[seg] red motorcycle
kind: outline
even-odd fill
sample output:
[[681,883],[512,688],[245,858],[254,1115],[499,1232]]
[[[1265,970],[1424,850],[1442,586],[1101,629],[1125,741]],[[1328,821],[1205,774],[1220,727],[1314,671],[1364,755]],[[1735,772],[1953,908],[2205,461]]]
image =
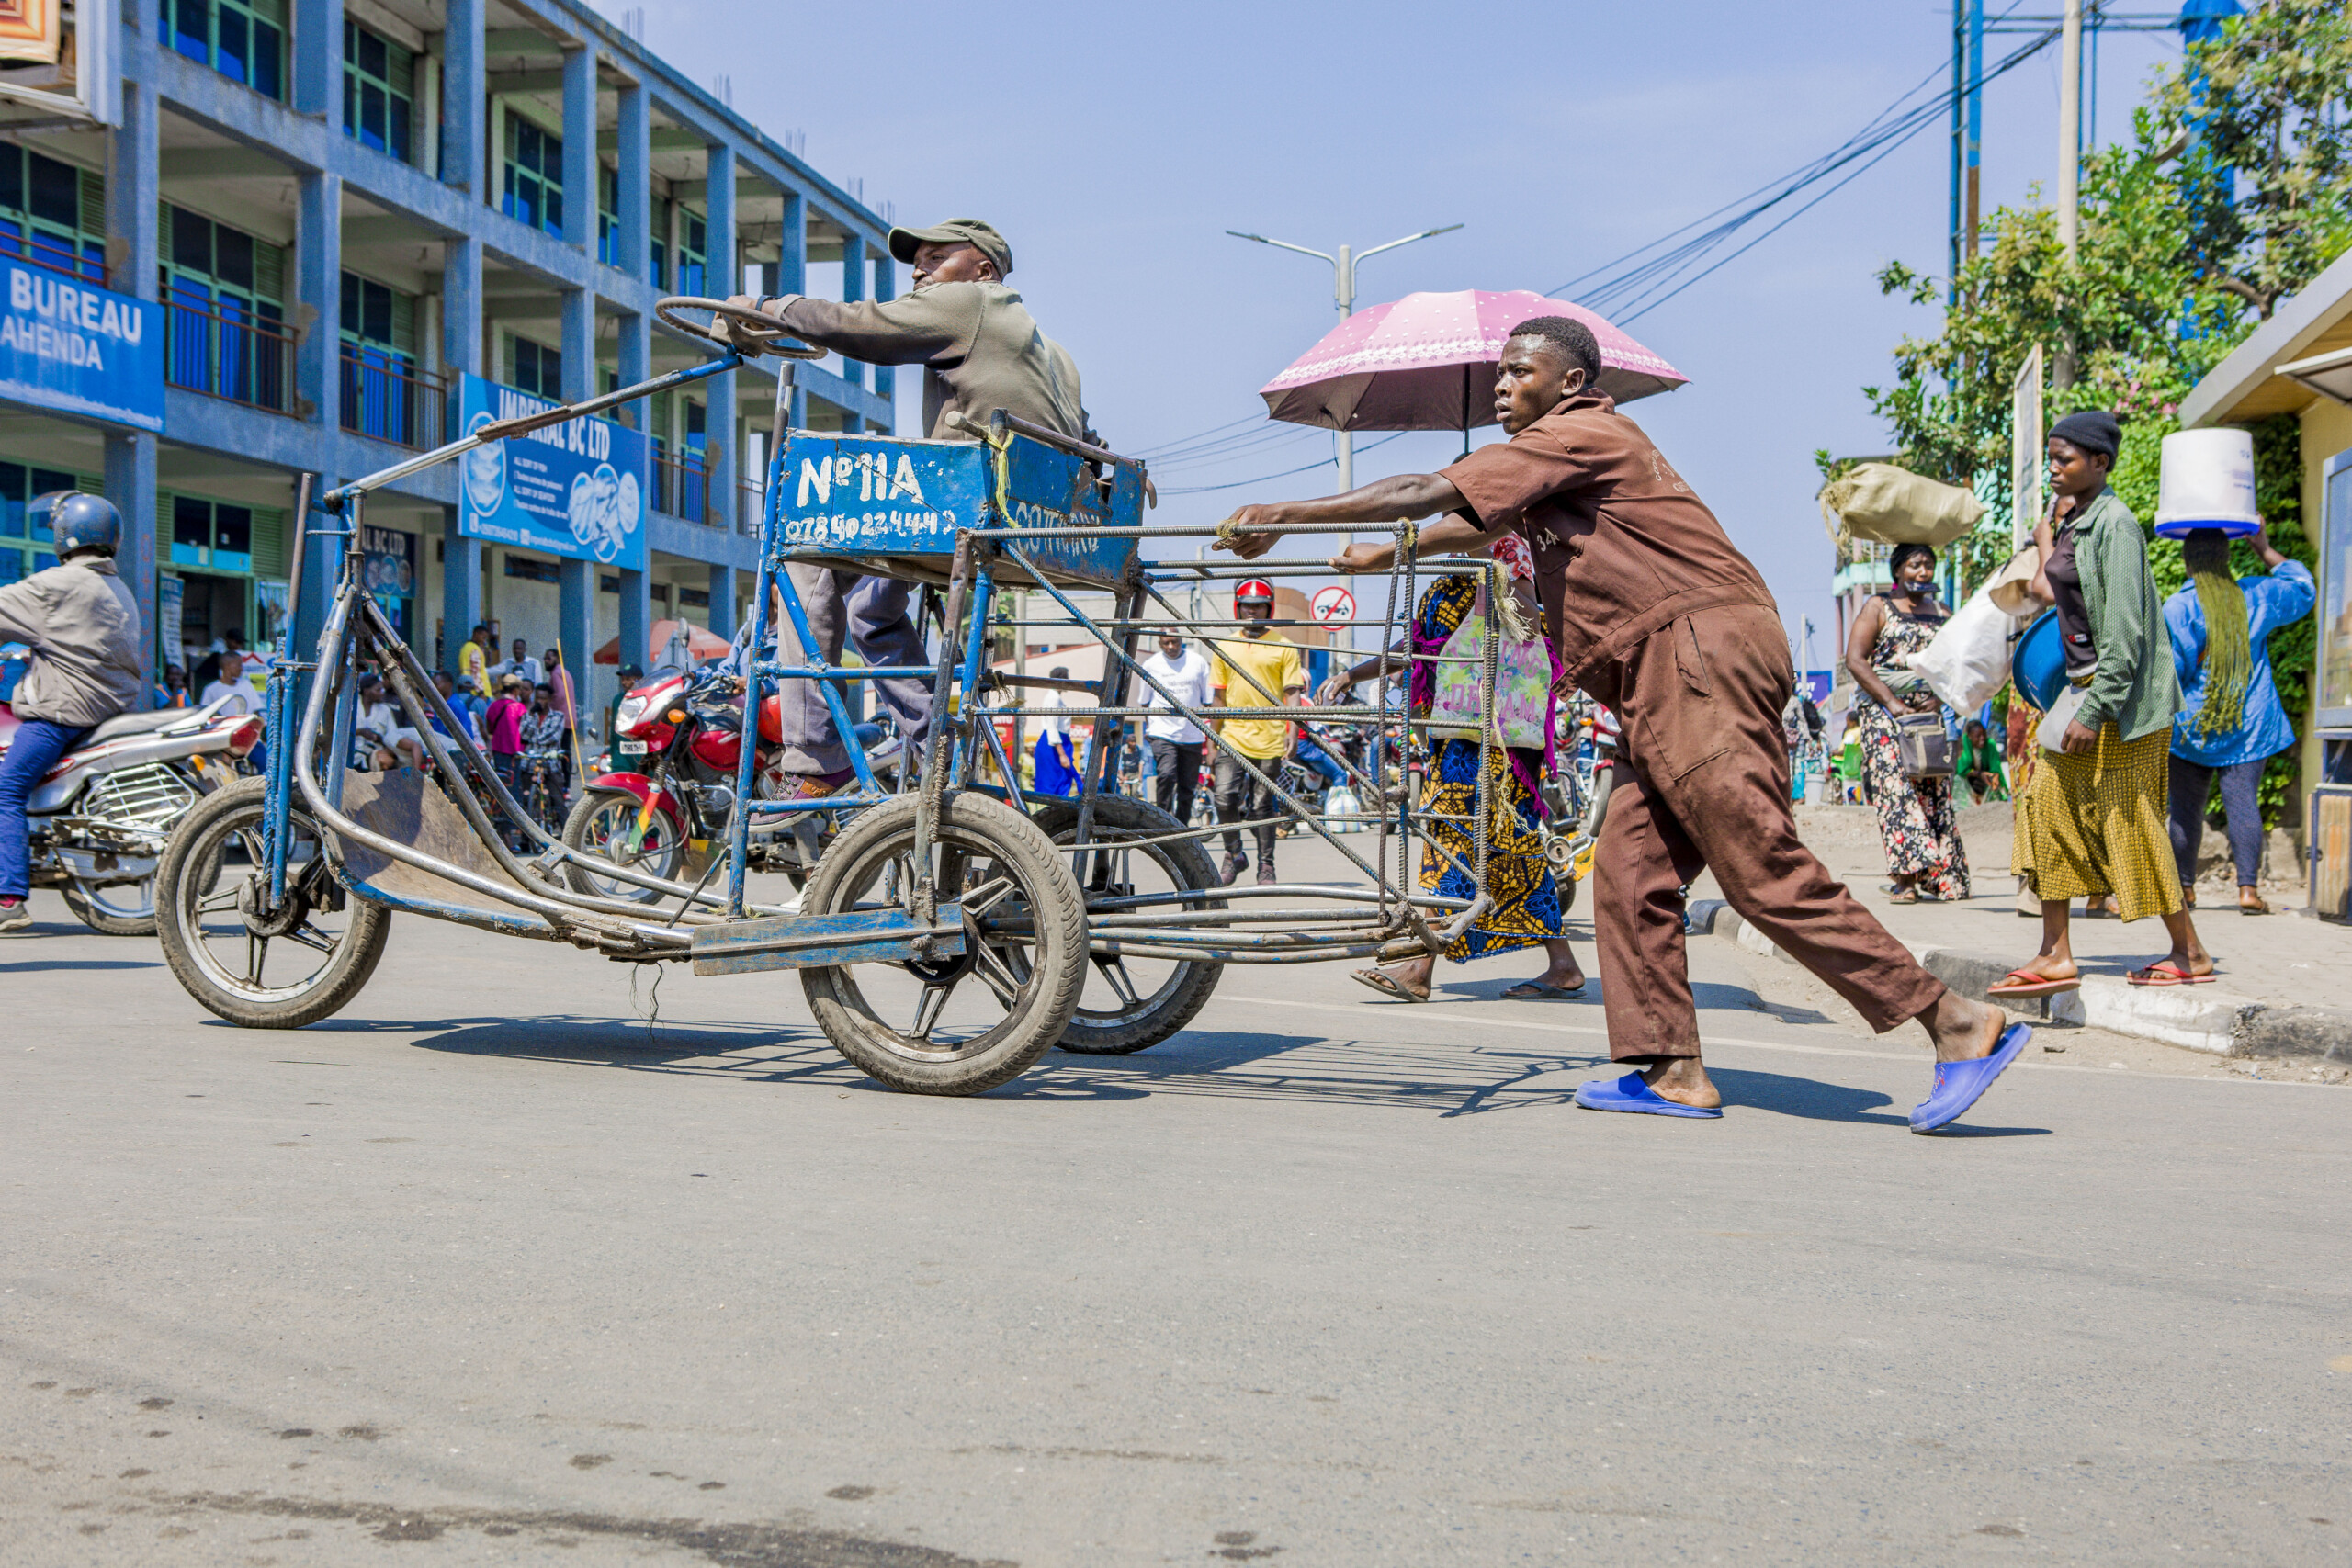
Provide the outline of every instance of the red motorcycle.
[[[658,673],[626,694],[616,709],[609,764],[613,770],[590,779],[566,821],[561,838],[573,849],[665,880],[692,882],[703,873],[733,817],[743,727],[741,683],[730,675],[707,671]],[[797,888],[840,826],[833,812],[795,812],[754,820],[748,869],[781,873]],[[783,798],[796,782],[780,765],[781,709],[773,694],[762,703],[755,752],[755,792],[761,799]],[[575,864],[568,874],[576,890],[602,897],[656,903],[662,896],[628,881],[601,877]],[[867,760],[879,774],[892,767],[890,753],[869,748]],[[860,742],[880,731],[861,725]]]

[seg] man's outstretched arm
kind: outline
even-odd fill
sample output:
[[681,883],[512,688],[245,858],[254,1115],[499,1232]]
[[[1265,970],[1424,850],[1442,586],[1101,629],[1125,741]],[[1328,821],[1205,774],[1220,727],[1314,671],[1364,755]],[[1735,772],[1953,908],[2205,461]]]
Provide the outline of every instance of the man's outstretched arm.
[[[1467,502],[1451,480],[1438,474],[1394,476],[1333,497],[1241,507],[1229,519],[1242,533],[1229,543],[1220,541],[1217,547],[1251,560],[1269,551],[1280,535],[1248,533],[1253,527],[1383,524],[1467,510]],[[1453,551],[1487,541],[1491,536],[1468,518],[1448,516],[1420,533],[1416,556]],[[1390,547],[1384,546],[1358,546],[1333,559],[1340,570],[1378,570],[1389,564]]]

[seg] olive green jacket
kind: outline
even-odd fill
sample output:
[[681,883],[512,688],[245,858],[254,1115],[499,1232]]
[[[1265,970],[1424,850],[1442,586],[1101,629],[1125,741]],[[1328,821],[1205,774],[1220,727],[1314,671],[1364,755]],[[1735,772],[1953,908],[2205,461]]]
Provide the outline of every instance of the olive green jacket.
[[2147,542],[2137,518],[2110,487],[2064,525],[2076,534],[2075,552],[2097,660],[2087,695],[2076,717],[2093,731],[2112,721],[2126,742],[2170,727],[2185,702],[2174,670],[2169,637],[2148,563]]

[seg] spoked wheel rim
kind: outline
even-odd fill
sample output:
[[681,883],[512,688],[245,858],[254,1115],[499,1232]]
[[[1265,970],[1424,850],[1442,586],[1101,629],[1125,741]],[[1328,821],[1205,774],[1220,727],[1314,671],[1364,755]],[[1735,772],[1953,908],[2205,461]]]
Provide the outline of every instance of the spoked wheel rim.
[[[986,1054],[1022,1022],[1042,982],[1030,957],[1035,940],[1031,921],[1037,897],[1031,873],[1012,862],[985,836],[962,826],[942,824],[932,854],[939,904],[961,904],[966,953],[932,962],[848,964],[829,970],[834,998],[863,1018],[865,1043],[911,1063],[948,1065]],[[825,914],[902,908],[900,889],[910,885],[916,870],[913,845],[905,838],[893,836],[856,855],[832,885]]]
[[[1191,984],[1198,965],[1210,960],[1135,959],[1091,950],[1084,986],[1073,1022],[1105,1026],[1168,1005]],[[1076,874],[1090,903],[1099,898],[1188,890],[1188,882],[1167,844],[1129,845],[1119,841],[1129,837],[1149,837],[1096,824],[1088,851],[1078,859]],[[1210,900],[1201,898],[1180,904],[1151,906],[1155,908],[1206,908]],[[1076,839],[1074,826],[1053,836],[1058,847]],[[1136,931],[1134,940],[1148,941],[1148,931]]]
[[[621,852],[640,807],[634,796],[604,795],[587,811],[577,848],[583,853],[663,880],[677,880],[683,849],[673,833],[669,818],[657,810],[651,817],[636,855]],[[575,866],[576,881],[585,881],[589,891],[599,897],[647,902],[657,902],[662,895],[631,882],[597,875],[594,871]]]
[[338,913],[325,908],[334,888],[316,823],[303,812],[289,813],[286,900],[275,916],[265,916],[266,877],[262,810],[257,797],[254,806],[208,823],[187,852],[188,873],[178,885],[179,924],[187,938],[187,955],[213,987],[243,1002],[260,1004],[291,1002],[336,977],[337,959],[352,933],[352,906]]

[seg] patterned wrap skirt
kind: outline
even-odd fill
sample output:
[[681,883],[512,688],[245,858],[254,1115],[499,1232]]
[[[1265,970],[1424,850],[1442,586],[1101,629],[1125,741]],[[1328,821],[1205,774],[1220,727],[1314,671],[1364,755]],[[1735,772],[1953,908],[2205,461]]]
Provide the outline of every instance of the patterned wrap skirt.
[[[1507,749],[1498,746],[1487,749],[1488,852],[1486,888],[1493,901],[1476,924],[1449,946],[1445,956],[1455,962],[1567,936],[1560,897],[1537,830],[1543,808],[1521,777],[1541,771],[1541,753],[1523,753],[1516,768]],[[1436,742],[1420,811],[1466,818],[1473,815],[1481,748],[1476,741],[1452,738]],[[1423,891],[1467,900],[1476,895],[1471,871],[1476,861],[1466,823],[1425,821],[1421,829],[1427,839],[1419,880]]]
[[2041,751],[2020,797],[2018,832],[2030,845],[2030,874],[2036,896],[2047,901],[2112,893],[2122,921],[2180,912],[2185,907],[2166,818],[2170,729],[2161,729],[2127,743],[2112,722],[2100,728],[2093,751],[2077,754]]
[[1876,811],[1890,874],[1912,878],[1917,890],[1944,900],[1963,901],[1971,896],[1970,868],[1957,826],[1951,777],[1914,780],[1904,772],[1895,721],[1880,704],[1861,697],[1854,704],[1860,719],[1864,796]]

